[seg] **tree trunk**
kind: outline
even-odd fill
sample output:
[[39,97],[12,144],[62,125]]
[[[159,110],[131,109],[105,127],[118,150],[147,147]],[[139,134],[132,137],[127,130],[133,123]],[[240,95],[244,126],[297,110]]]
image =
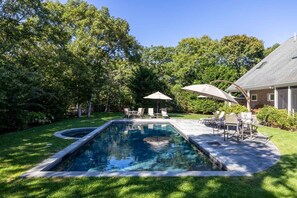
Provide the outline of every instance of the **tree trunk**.
[[105,107],[105,112],[108,112],[109,110],[109,93],[108,93],[106,102]]
[[92,104],[92,94],[90,100],[88,104],[87,117],[90,117],[91,116]]
[[82,113],[81,104],[78,104],[77,111],[79,119],[81,116],[82,118]]

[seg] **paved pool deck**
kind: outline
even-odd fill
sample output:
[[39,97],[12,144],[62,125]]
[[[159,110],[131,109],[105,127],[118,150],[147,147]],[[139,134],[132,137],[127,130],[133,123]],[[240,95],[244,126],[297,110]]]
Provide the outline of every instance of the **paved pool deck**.
[[[229,139],[224,142],[223,134],[223,130],[213,133],[212,127],[208,127],[196,120],[180,119],[123,119],[110,121],[99,127],[89,134],[73,143],[61,151],[39,164],[22,175],[24,177],[105,177],[116,177],[135,176],[140,177],[185,176],[250,176],[254,174],[265,170],[277,163],[280,157],[280,152],[276,146],[261,134],[257,134],[256,138],[245,139],[244,141],[236,141],[236,139]],[[189,141],[194,144],[214,162],[226,170],[224,171],[183,171],[179,172],[161,171],[139,171],[117,172],[99,172],[77,171],[47,171],[52,167],[59,162],[66,156],[73,152],[78,148],[83,145],[114,122],[157,123],[169,123],[179,130],[184,137]]]

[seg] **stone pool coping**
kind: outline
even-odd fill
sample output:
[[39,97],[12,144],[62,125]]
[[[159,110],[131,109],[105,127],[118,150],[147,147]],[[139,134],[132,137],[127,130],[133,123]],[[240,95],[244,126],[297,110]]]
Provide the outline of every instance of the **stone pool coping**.
[[[22,175],[22,177],[105,177],[124,177],[128,176],[145,177],[197,176],[250,176],[255,173],[263,171],[277,163],[280,157],[280,153],[277,147],[271,142],[267,140],[260,133],[257,138],[240,142],[232,140],[224,141],[221,131],[214,134],[212,128],[200,123],[196,120],[178,119],[121,119],[119,120],[112,120],[99,127],[87,135],[42,162]],[[89,141],[107,127],[114,122],[124,122],[147,123],[170,123],[189,141],[194,144],[214,162],[225,169],[227,171],[182,171],[178,172],[172,171],[133,171],[113,172],[69,171],[47,171],[49,170],[67,156],[74,152],[83,145]]]
[[[66,136],[65,137],[64,133],[75,131],[92,129],[94,130],[98,128],[99,127],[81,127],[79,128],[75,128],[67,129],[55,132],[54,135],[57,137],[64,139],[81,139],[81,138]],[[92,132],[91,130],[90,132]]]

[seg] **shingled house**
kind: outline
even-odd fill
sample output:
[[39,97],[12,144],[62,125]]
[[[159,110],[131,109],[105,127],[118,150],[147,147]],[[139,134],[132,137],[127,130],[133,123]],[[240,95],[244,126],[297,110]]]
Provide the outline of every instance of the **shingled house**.
[[[294,36],[281,45],[256,65],[244,75],[239,79],[235,83],[237,84],[246,90],[251,100],[251,108],[253,109],[263,107],[263,105],[270,105],[280,109],[287,109],[288,112],[297,111],[297,41],[296,36]],[[226,90],[229,92],[239,92],[233,85]]]

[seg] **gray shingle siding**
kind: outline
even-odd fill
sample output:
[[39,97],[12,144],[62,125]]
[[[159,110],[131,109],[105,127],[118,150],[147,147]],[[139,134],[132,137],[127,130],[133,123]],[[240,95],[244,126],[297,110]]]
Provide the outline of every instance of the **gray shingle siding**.
[[[285,42],[276,49],[256,65],[238,80],[235,83],[247,90],[255,90],[259,89],[268,88],[271,86],[279,86],[293,84],[297,84],[297,58],[291,59],[297,55],[297,41],[294,41],[294,38],[292,37]],[[226,91],[238,91],[234,86],[230,86]],[[266,62],[261,68],[257,68],[265,62]]]

